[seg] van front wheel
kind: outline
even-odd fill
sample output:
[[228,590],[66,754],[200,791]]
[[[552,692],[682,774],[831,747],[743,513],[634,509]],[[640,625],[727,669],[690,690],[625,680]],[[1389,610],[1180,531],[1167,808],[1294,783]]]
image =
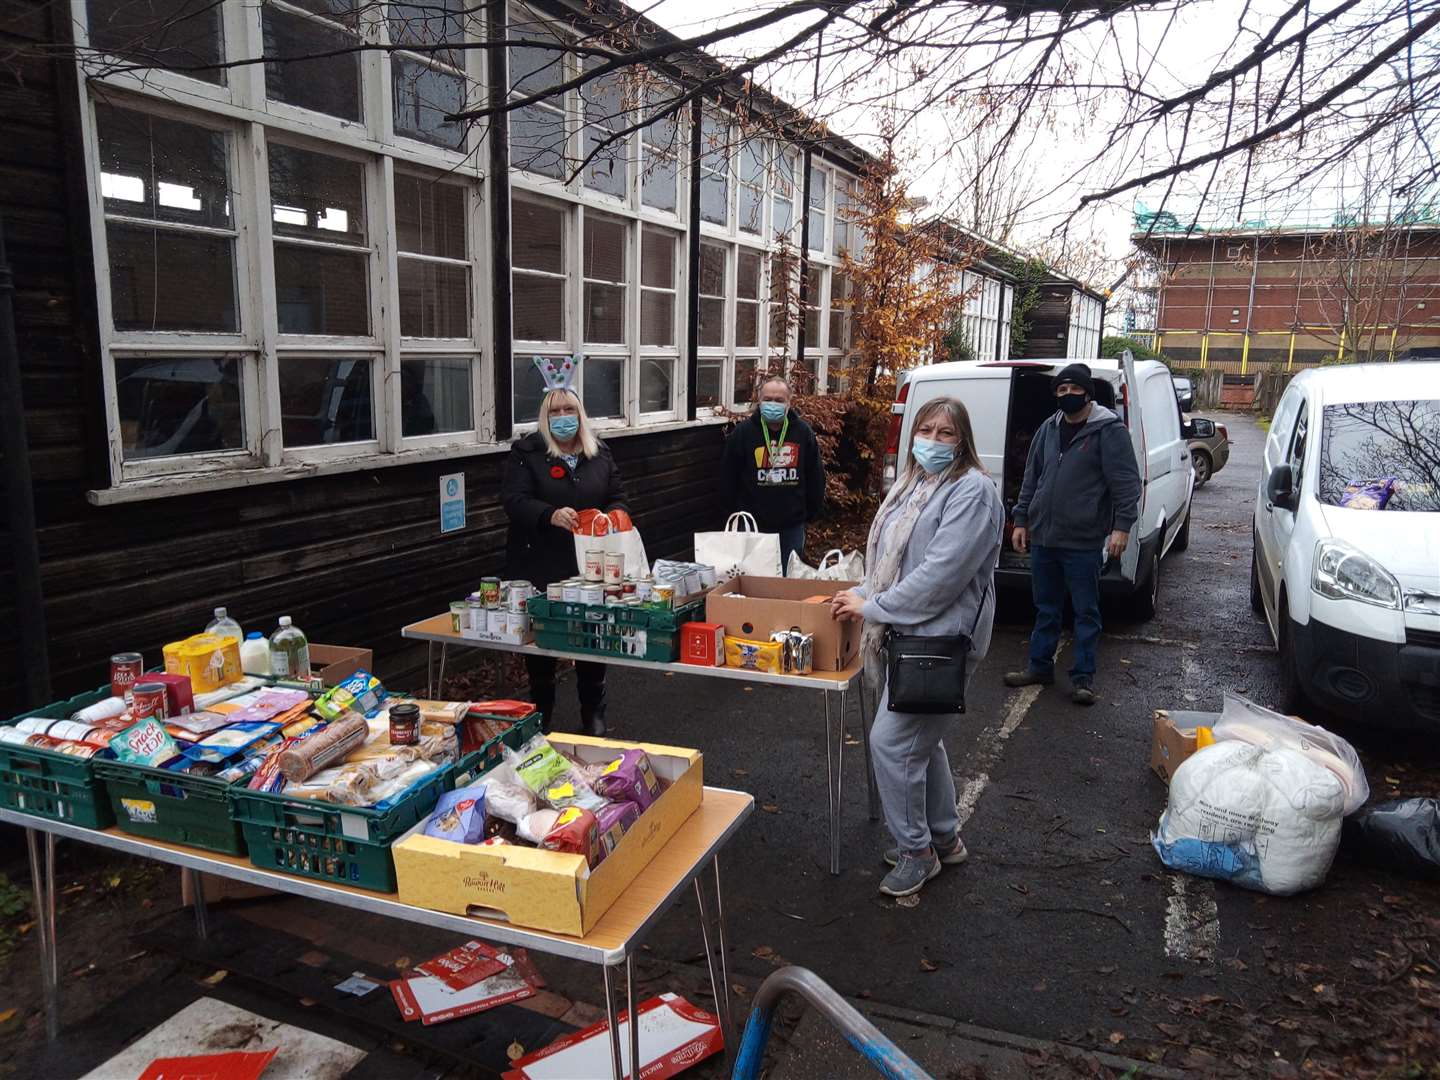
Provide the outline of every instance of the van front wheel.
[[1148,621],[1154,618],[1158,610],[1158,594],[1160,575],[1160,559],[1158,550],[1151,554],[1144,569],[1144,574],[1139,580],[1137,590],[1131,599],[1131,611],[1135,618],[1141,621]]

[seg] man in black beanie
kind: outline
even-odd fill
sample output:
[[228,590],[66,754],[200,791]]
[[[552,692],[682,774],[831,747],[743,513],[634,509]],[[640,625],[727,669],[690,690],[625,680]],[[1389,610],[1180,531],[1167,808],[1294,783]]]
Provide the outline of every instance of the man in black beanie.
[[1089,366],[1070,362],[1051,380],[1060,410],[1041,426],[1032,440],[1020,496],[1013,512],[1015,550],[1030,553],[1032,593],[1037,612],[1026,670],[1005,674],[1007,686],[1053,685],[1055,654],[1058,644],[1067,591],[1075,613],[1074,664],[1070,672],[1072,701],[1084,705],[1093,705],[1097,647],[1100,632],[1099,577],[1107,559],[1121,557],[1137,517],[1142,484],[1130,434],[1116,413],[1094,401],[1094,383]]

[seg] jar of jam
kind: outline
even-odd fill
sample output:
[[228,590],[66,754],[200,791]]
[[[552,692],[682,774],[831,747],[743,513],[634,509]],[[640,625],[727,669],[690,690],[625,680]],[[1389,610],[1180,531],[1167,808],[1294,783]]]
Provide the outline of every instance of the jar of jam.
[[419,706],[412,702],[399,702],[389,707],[389,738],[392,746],[415,745],[419,742],[420,714]]

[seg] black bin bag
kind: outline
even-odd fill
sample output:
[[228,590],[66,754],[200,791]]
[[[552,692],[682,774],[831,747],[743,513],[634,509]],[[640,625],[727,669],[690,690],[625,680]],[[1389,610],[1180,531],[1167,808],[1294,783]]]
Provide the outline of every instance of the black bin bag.
[[1431,880],[1440,880],[1440,799],[1430,797],[1386,801],[1365,806],[1345,821],[1345,845],[1356,857],[1399,873]]

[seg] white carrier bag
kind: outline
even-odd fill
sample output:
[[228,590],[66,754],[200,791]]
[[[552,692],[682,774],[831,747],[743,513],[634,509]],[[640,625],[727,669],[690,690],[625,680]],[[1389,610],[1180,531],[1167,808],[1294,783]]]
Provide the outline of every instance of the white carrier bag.
[[761,532],[753,516],[746,511],[730,514],[723,531],[694,533],[695,562],[715,567],[718,582],[740,574],[755,576],[777,577],[782,575],[779,534]]

